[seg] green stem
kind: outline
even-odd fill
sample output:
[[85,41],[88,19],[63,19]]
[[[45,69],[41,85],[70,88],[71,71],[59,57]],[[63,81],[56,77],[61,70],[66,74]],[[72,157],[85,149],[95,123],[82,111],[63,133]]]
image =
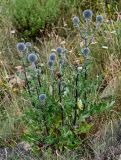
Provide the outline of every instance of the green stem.
[[[40,77],[37,71],[37,77],[39,85],[40,89],[41,87],[41,82]],[[36,64],[35,63],[36,71],[38,68]]]
[[58,85],[59,89],[59,100],[61,108],[61,115],[62,125],[64,125],[64,113],[62,105],[62,101],[61,88],[61,78],[60,76]]
[[[86,88],[87,75],[87,71],[86,60],[85,61],[85,65],[84,69],[85,71],[84,76],[85,84],[85,88]],[[86,107],[87,95],[87,91],[85,89],[84,97],[84,99],[85,101],[83,110],[85,111]]]

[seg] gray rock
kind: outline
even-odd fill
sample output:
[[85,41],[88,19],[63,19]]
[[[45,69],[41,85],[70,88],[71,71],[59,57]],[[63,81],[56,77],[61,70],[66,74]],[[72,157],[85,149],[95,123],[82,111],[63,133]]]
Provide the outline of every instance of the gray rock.
[[2,147],[0,149],[0,160],[17,160],[21,159],[19,160],[25,160],[23,159],[28,160],[33,160],[36,158],[34,157],[33,156],[31,150],[31,148],[29,144],[25,142],[20,142],[22,143],[19,143],[13,148],[6,147],[8,148]]
[[103,91],[101,95],[101,98],[107,98],[111,96],[118,96],[119,94],[120,92],[121,94],[121,76],[120,76],[113,78],[109,83],[105,89]]

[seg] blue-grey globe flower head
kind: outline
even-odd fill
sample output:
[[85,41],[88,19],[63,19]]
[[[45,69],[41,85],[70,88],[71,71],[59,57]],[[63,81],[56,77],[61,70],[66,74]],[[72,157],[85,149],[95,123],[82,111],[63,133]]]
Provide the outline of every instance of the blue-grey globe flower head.
[[40,102],[44,102],[46,99],[46,94],[43,93],[39,95],[39,98]]
[[21,42],[20,42],[18,43],[17,44],[17,50],[20,52],[24,52],[26,50],[26,46],[25,43]]
[[64,48],[64,51],[62,51],[66,54],[69,52],[68,49]]
[[83,17],[87,20],[91,19],[93,14],[92,10],[88,9],[86,10],[84,10],[83,13]]
[[30,53],[28,56],[28,61],[32,63],[35,63],[37,61],[37,57],[35,53]]
[[79,25],[80,21],[78,16],[74,16],[72,20],[74,25]]
[[55,61],[56,55],[53,51],[50,55],[49,59],[52,61]]
[[103,22],[103,16],[102,15],[98,15],[96,18],[96,23],[100,24],[101,23]]
[[61,55],[63,51],[62,47],[57,47],[56,52],[60,55]]
[[88,56],[90,52],[90,49],[87,47],[82,49],[82,53],[84,56]]
[[60,65],[63,65],[64,64],[64,60],[62,59],[60,59],[59,62]]
[[32,46],[31,42],[26,42],[26,47],[31,47]]
[[49,59],[48,64],[49,68],[52,68],[54,65],[54,61],[50,60]]

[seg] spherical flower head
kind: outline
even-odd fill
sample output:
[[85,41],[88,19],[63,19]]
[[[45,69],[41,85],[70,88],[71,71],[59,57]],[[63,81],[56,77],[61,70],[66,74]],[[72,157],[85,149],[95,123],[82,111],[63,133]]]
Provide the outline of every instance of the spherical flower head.
[[50,59],[51,61],[55,61],[56,56],[54,52],[53,51],[50,55]]
[[39,100],[42,102],[44,102],[46,98],[46,94],[43,93],[39,95]]
[[103,21],[103,16],[102,15],[98,15],[96,18],[96,23],[102,23]]
[[65,55],[66,54],[69,52],[68,49],[65,48],[64,51]]
[[74,16],[72,20],[74,25],[78,25],[80,22],[79,17],[75,16]]
[[84,10],[83,15],[86,20],[91,19],[93,14],[92,10],[88,9],[86,10]]
[[60,65],[63,65],[64,64],[64,60],[62,59],[60,59],[59,62]]
[[52,68],[54,64],[55,63],[51,60],[48,61],[48,65],[51,69]]
[[20,52],[24,52],[26,50],[26,46],[25,43],[21,42],[20,42],[18,43],[17,44],[17,50]]
[[56,50],[57,53],[60,54],[61,54],[63,50],[62,47],[58,47]]
[[35,63],[37,61],[37,57],[35,53],[30,53],[28,56],[28,61],[32,63]]
[[82,52],[84,56],[88,56],[89,52],[90,54],[90,49],[87,47],[88,48],[84,48],[83,47]]
[[26,47],[31,47],[32,46],[31,42],[26,42]]

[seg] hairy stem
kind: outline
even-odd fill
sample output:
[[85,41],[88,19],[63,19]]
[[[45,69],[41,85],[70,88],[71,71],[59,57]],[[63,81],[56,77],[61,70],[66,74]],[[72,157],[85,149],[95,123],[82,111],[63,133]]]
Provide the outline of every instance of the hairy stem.
[[[37,71],[37,77],[39,85],[40,89],[41,87],[41,82],[40,77]],[[38,68],[36,64],[35,63],[36,70],[36,72]]]
[[49,129],[47,125],[46,118],[44,112],[44,108],[45,110],[46,105],[45,101],[40,104],[40,105],[42,113],[42,118],[45,128],[46,132],[46,136],[49,135]]
[[73,125],[75,125],[77,120],[77,109],[78,95],[78,81],[79,77],[78,68],[76,69],[77,71],[77,73],[75,81],[75,103],[74,114],[74,118]]
[[[87,68],[85,64],[84,70],[85,69],[84,78],[85,82],[87,79]],[[87,101],[87,93],[85,89],[84,98],[85,102]],[[84,106],[83,110],[87,109],[86,108],[86,105],[84,102]],[[85,84],[85,86],[86,86],[86,85]]]
[[46,119],[44,113],[43,114],[43,119],[46,130],[46,135],[49,135],[49,130],[47,126]]
[[24,74],[26,82],[28,92],[30,96],[31,99],[32,95],[30,89],[29,83],[26,72],[25,65],[22,57],[22,63],[24,70]]
[[51,69],[51,79],[52,91],[52,95],[54,98],[54,71],[55,70]]

